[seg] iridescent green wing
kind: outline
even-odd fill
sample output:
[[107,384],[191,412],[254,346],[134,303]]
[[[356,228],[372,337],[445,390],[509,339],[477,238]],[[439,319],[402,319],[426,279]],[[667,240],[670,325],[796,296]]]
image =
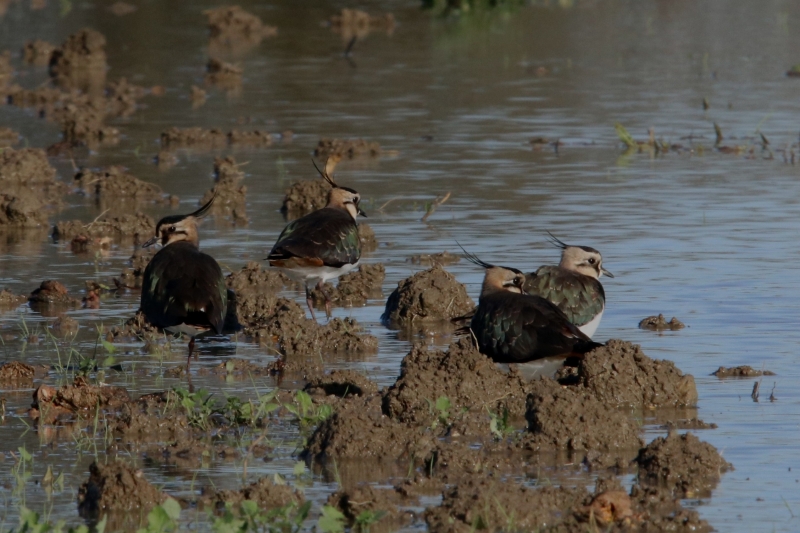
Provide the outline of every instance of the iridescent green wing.
[[605,295],[601,282],[590,277],[553,266],[542,266],[534,273],[526,275],[526,283],[523,289],[529,294],[539,296],[551,302],[560,308],[574,325],[581,326],[589,322],[604,309],[605,301]]
[[339,209],[324,208],[292,222],[284,229],[269,255],[269,260],[287,260],[293,258],[309,258],[320,259],[325,266],[340,267],[345,264],[353,264],[360,259],[361,250],[358,226],[348,213]]

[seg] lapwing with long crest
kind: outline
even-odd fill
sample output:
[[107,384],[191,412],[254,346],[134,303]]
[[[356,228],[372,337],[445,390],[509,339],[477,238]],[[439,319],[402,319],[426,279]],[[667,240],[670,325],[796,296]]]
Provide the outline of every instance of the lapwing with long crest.
[[361,255],[361,244],[357,220],[358,216],[366,216],[360,205],[360,194],[353,189],[337,185],[327,171],[320,170],[314,162],[315,167],[322,178],[328,182],[331,186],[326,206],[289,223],[281,233],[267,258],[271,266],[280,269],[290,277],[304,284],[306,291],[306,300],[312,319],[316,320],[311,293],[312,289],[315,285],[323,293],[325,300],[326,316],[331,317],[331,303],[328,295],[324,289],[324,284],[327,280],[334,279],[350,271],[358,265]]
[[215,199],[213,196],[206,204],[190,214],[166,216],[158,222],[154,236],[141,246],[148,247],[159,242],[162,246],[146,267],[143,277],[140,309],[148,322],[154,326],[173,334],[183,333],[190,337],[187,373],[195,345],[195,338],[213,334],[222,335],[225,329],[229,303],[229,294],[221,268],[214,258],[200,251],[197,227],[198,221],[207,214]]
[[615,277],[603,267],[603,260],[599,250],[586,246],[575,246],[566,244],[548,232],[550,243],[562,250],[560,264],[556,266],[542,266],[535,272],[526,275],[524,289],[526,293],[542,297],[559,307],[574,324],[587,336],[592,337],[600,324],[605,307],[605,291],[599,279],[603,274],[611,278]]
[[593,341],[578,329],[558,307],[542,297],[526,294],[524,290],[526,276],[518,269],[493,265],[485,262],[462,248],[467,259],[471,262],[486,269],[478,306],[471,320],[469,328],[474,336],[480,351],[498,363],[526,363],[554,357],[565,359],[579,357],[601,345]]

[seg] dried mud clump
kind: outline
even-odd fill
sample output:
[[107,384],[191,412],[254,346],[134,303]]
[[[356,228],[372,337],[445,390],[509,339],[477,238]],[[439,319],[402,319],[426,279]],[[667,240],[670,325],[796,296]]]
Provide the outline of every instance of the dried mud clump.
[[632,451],[631,456],[644,444],[639,436],[639,427],[628,415],[599,401],[596,397],[584,391],[561,387],[553,380],[539,380],[534,383],[535,391],[528,397],[526,417],[529,423],[530,434],[523,439],[522,448],[537,451],[541,449],[565,449],[571,451],[593,451],[608,452]]
[[25,45],[22,50],[23,61],[28,64],[39,66],[46,66],[50,64],[53,53],[56,49],[56,46],[46,41],[37,39],[37,40],[28,41]]
[[214,58],[210,58],[206,66],[207,73],[205,79],[206,84],[214,86],[226,90],[236,90],[241,89],[243,69],[236,65]]
[[361,10],[353,9],[343,8],[339,14],[331,16],[330,21],[330,26],[333,31],[342,35],[343,40],[348,41],[354,37],[361,38],[366,36],[371,32],[385,32],[388,36],[393,33],[395,25],[395,18],[393,14],[389,13],[373,16]]
[[95,171],[83,169],[74,176],[75,184],[88,195],[94,197],[103,202],[116,201],[122,199],[129,199],[139,202],[154,202],[165,203],[171,201],[170,197],[166,196],[158,186],[141,180],[129,173],[121,166],[112,166]]
[[425,520],[431,533],[451,533],[472,531],[476,528],[489,531],[538,531],[547,526],[557,522],[571,509],[581,504],[588,494],[585,488],[570,489],[548,486],[536,489],[526,487],[520,484],[490,477],[481,477],[473,476],[444,491],[441,505],[434,508],[428,508],[425,513]]
[[223,53],[240,54],[260,44],[263,39],[277,35],[277,27],[265,25],[259,17],[237,6],[223,6],[213,9],[207,10],[203,13],[207,16],[210,35],[210,53]]
[[163,502],[167,497],[147,480],[141,470],[137,470],[121,461],[116,461],[103,465],[93,462],[90,466],[90,474],[88,480],[79,488],[78,497],[78,507],[81,515],[90,517],[95,516],[101,511],[134,511],[141,510],[147,512],[153,507]]
[[663,331],[667,330],[676,331],[684,328],[685,324],[680,321],[674,316],[668,323],[662,313],[657,316],[650,316],[640,321],[638,328],[655,331]]
[[[348,273],[341,277],[336,287],[326,283],[325,291],[333,305],[348,307],[365,305],[370,298],[381,298],[381,288],[385,275],[385,267],[381,264],[362,264],[354,271]],[[323,292],[315,288],[312,295],[315,305],[324,307],[325,299]]]
[[376,158],[381,156],[382,151],[379,143],[375,142],[371,142],[361,139],[352,139],[324,138],[319,141],[314,153],[317,158],[324,160],[330,157],[338,157],[344,159],[369,158]]
[[725,461],[713,446],[700,440],[692,434],[673,434],[663,437],[659,437],[640,451],[636,461],[639,466],[639,483],[667,489],[677,498],[687,498],[708,497],[720,479],[721,474],[733,468],[731,464]]
[[314,395],[345,397],[350,395],[363,396],[375,394],[378,390],[376,384],[368,379],[367,377],[352,370],[335,370],[328,374],[320,375],[310,378],[304,389],[308,393]]
[[295,219],[322,208],[326,206],[331,188],[330,184],[323,180],[304,180],[292,184],[286,192],[281,209],[281,211],[288,220]]
[[135,245],[145,241],[155,234],[155,222],[150,216],[138,213],[115,216],[106,215],[89,223],[84,223],[78,220],[57,222],[53,230],[53,239],[68,241],[80,236],[87,238],[103,238],[107,237],[119,242],[132,240]]
[[31,385],[36,372],[33,366],[17,361],[11,361],[2,364],[0,367],[0,383],[5,387],[14,386]]
[[76,416],[87,417],[90,410],[99,409],[117,409],[131,401],[125,388],[110,386],[97,386],[91,385],[82,378],[76,378],[74,384],[55,388],[48,385],[41,385],[34,391],[32,408],[29,413],[32,419],[38,420],[42,423],[50,423],[56,420],[66,418],[70,419]]
[[49,65],[51,74],[59,84],[66,88],[78,88],[90,92],[104,85],[107,66],[106,48],[106,38],[100,33],[91,29],[83,29],[69,37],[62,46],[53,51]]
[[301,492],[287,485],[276,485],[267,477],[263,477],[238,491],[232,490],[217,491],[212,499],[214,505],[219,509],[224,509],[226,503],[240,504],[247,499],[256,502],[261,509],[271,509],[286,506],[290,504],[301,504],[306,500]]
[[604,404],[608,406],[623,406],[637,408],[646,408],[692,406],[697,404],[698,396],[694,378],[688,374],[684,375],[671,361],[653,360],[643,353],[640,346],[626,341],[612,339],[604,346],[596,349],[586,355],[579,365],[578,378],[580,385]]
[[161,143],[162,147],[167,149],[180,148],[198,148],[209,149],[222,148],[226,147],[228,143],[227,136],[224,132],[218,129],[206,129],[198,127],[182,128],[172,127],[161,134]]
[[446,251],[440,253],[427,255],[428,254],[415,255],[408,258],[408,260],[411,264],[432,266],[437,265],[445,266],[457,263],[460,261],[461,257],[450,253]]
[[384,411],[390,416],[407,423],[428,424],[432,416],[429,402],[443,396],[448,397],[452,411],[466,410],[503,412],[506,408],[511,416],[522,417],[525,413],[529,386],[518,375],[504,372],[492,361],[475,349],[470,339],[464,338],[450,345],[448,351],[430,350],[421,345],[416,345],[404,359],[401,366],[401,374],[396,383],[389,388],[384,398]]
[[742,377],[748,378],[769,375],[775,375],[774,372],[767,370],[756,370],[747,365],[728,368],[721,366],[714,372],[711,374],[719,378]]
[[77,306],[80,302],[76,299],[70,296],[66,287],[60,282],[53,280],[42,281],[39,287],[32,292],[27,300],[32,304],[48,305],[71,306]]
[[235,226],[247,224],[248,220],[246,213],[246,201],[247,187],[241,184],[244,174],[240,169],[235,160],[231,156],[223,158],[215,158],[214,163],[215,186],[205,194],[199,204],[204,205],[214,196],[215,200],[211,210],[215,215],[229,217]]
[[388,298],[382,320],[402,326],[408,326],[418,322],[433,321],[446,321],[456,317],[464,315],[474,309],[474,304],[467,294],[465,287],[439,265],[436,265],[430,269],[416,274],[398,283],[398,286]]
[[3,289],[0,293],[0,309],[10,309],[15,308],[28,300],[28,297],[23,295],[18,295],[14,293],[8,289]]

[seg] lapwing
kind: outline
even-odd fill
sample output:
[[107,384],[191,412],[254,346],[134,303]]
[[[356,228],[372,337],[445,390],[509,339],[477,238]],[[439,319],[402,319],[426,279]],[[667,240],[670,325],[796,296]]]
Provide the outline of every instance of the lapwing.
[[213,334],[222,335],[229,303],[229,296],[222,270],[214,258],[200,251],[197,227],[198,220],[207,214],[215,198],[213,197],[207,203],[194,212],[187,215],[176,215],[164,217],[158,222],[154,236],[141,246],[148,247],[160,241],[162,246],[144,270],[140,308],[147,321],[154,326],[173,334],[183,333],[190,337],[187,373],[195,345],[195,338]]
[[592,337],[596,331],[602,318],[605,306],[605,291],[599,279],[603,274],[611,278],[615,277],[602,266],[602,257],[599,251],[591,247],[567,245],[548,232],[552,244],[562,250],[560,264],[556,266],[542,266],[536,272],[527,274],[524,289],[526,293],[539,296],[548,300],[559,307],[574,324],[587,336]]
[[526,282],[524,273],[516,269],[489,264],[482,261],[475,256],[465,251],[466,259],[486,269],[478,306],[471,320],[469,328],[474,336],[480,351],[498,363],[523,363],[556,357],[564,360],[581,356],[602,344],[593,341],[578,329],[558,307],[542,297],[526,294],[524,288]]
[[350,188],[338,186],[328,172],[320,170],[315,164],[317,171],[332,187],[325,207],[289,223],[282,232],[267,258],[271,266],[280,269],[290,277],[304,284],[306,291],[306,300],[312,319],[316,320],[311,293],[314,284],[325,296],[326,316],[331,317],[331,302],[322,285],[328,280],[334,279],[350,271],[358,265],[361,254],[361,246],[357,220],[357,216],[367,216],[360,207],[360,196],[358,192]]

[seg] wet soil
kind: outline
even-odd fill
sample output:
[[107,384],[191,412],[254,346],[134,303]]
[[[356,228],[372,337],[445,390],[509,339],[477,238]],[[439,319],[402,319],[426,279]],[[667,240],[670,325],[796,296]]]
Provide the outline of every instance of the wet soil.
[[410,512],[401,510],[400,506],[409,505],[416,498],[409,498],[396,488],[379,488],[365,484],[346,490],[339,490],[328,498],[327,504],[340,510],[344,515],[348,525],[352,528],[358,518],[372,512],[374,516],[380,516],[379,520],[370,526],[371,531],[394,531],[412,522],[414,517]]
[[285,138],[282,136],[259,130],[232,130],[228,132],[215,128],[208,129],[199,127],[193,127],[183,128],[173,127],[161,133],[161,142],[162,150],[158,156],[160,166],[168,166],[169,160],[172,155],[167,150],[183,149],[204,150],[214,150],[224,148],[228,146],[263,147],[271,146],[277,138]]
[[639,326],[642,329],[657,331],[663,331],[667,330],[676,331],[684,328],[685,324],[680,321],[674,316],[668,323],[662,313],[657,316],[652,316],[644,318],[640,321]]
[[263,39],[276,36],[278,28],[264,24],[260,18],[238,6],[224,6],[204,11],[208,19],[209,37],[209,52],[212,56],[229,54],[234,55],[240,55],[254,48],[261,43]]
[[205,84],[212,86],[228,91],[236,91],[241,89],[243,71],[242,67],[221,60],[216,58],[210,58],[206,66]]
[[368,300],[382,297],[381,287],[385,276],[385,267],[381,264],[362,264],[355,270],[350,272],[339,278],[338,284],[334,286],[327,282],[324,287],[324,293],[316,287],[311,294],[316,307],[324,309],[326,293],[332,304],[336,306],[349,307],[366,305]]
[[78,507],[81,515],[87,517],[96,517],[100,511],[131,511],[142,510],[146,512],[166,499],[166,495],[149,483],[142,472],[121,461],[112,461],[106,464],[91,463],[89,479],[78,490]]
[[178,198],[173,196],[165,195],[161,188],[154,184],[142,181],[126,171],[124,167],[118,166],[112,166],[96,170],[82,169],[74,176],[74,184],[87,195],[95,199],[103,206],[119,203],[120,200],[131,200],[137,203],[151,202],[160,203],[170,203],[177,204]]
[[48,280],[42,282],[38,288],[33,291],[28,298],[28,300],[32,306],[70,306],[74,307],[80,305],[79,301],[70,295],[68,289],[60,282],[53,280]]
[[18,295],[14,293],[8,289],[3,289],[0,293],[0,309],[8,310],[9,309],[13,309],[17,307],[26,301],[27,301],[28,297],[23,295]]
[[0,384],[4,387],[27,387],[32,386],[34,377],[36,373],[35,369],[30,365],[17,361],[11,361],[2,364],[0,367]]
[[313,396],[334,396],[340,398],[352,395],[359,396],[363,396],[374,395],[378,389],[377,385],[365,376],[353,370],[334,370],[328,374],[324,374],[311,377],[308,381],[304,389],[308,393]]
[[316,180],[303,180],[292,184],[287,190],[282,204],[281,211],[288,220],[292,220],[303,216],[326,206],[331,187],[325,180]]
[[220,510],[224,509],[226,503],[237,505],[246,500],[255,501],[261,509],[267,510],[292,504],[302,504],[305,500],[303,493],[287,485],[276,485],[270,478],[264,477],[240,490],[225,490],[216,492],[208,498],[210,504]]
[[51,74],[60,86],[68,89],[78,88],[87,92],[100,92],[105,80],[105,72],[108,67],[106,53],[106,38],[100,33],[91,29],[83,29],[69,37],[61,46],[52,52],[49,65]]
[[642,449],[636,459],[639,469],[639,482],[643,485],[651,485],[666,489],[679,498],[709,497],[711,491],[719,482],[721,474],[733,468],[731,464],[725,461],[713,446],[700,440],[691,433],[680,434],[672,433],[665,437],[659,437]]
[[406,260],[412,264],[429,266],[438,265],[445,266],[457,263],[461,260],[460,256],[452,254],[446,251],[435,254],[429,254],[413,255]]
[[384,313],[381,318],[382,321],[405,327],[422,322],[431,321],[447,321],[453,318],[465,315],[473,309],[475,305],[468,295],[464,286],[438,264],[429,269],[418,273],[398,283],[398,287],[392,292],[387,301]]
[[353,159],[362,158],[376,158],[381,156],[382,151],[379,143],[372,141],[372,142],[360,139],[321,138],[314,151],[314,155],[321,160],[325,160],[329,158]]
[[39,423],[50,424],[56,421],[62,421],[73,420],[79,416],[86,418],[97,409],[117,409],[129,403],[130,399],[125,389],[121,387],[91,385],[85,378],[77,377],[72,385],[68,385],[57,388],[44,384],[40,385],[33,393],[33,403],[29,413],[30,417]]
[[207,192],[200,201],[200,205],[205,205],[214,196],[215,200],[210,211],[216,216],[226,217],[235,225],[243,225],[248,223],[246,212],[246,203],[247,187],[241,184],[244,174],[233,157],[229,156],[224,158],[214,158],[214,168],[215,186]]
[[55,179],[56,170],[48,161],[46,153],[42,149],[26,148],[17,150],[6,148],[0,152],[0,185],[3,189],[0,193],[0,227],[26,228],[47,226],[48,212],[61,204],[63,195],[67,192],[67,186]]
[[136,245],[143,243],[155,234],[155,220],[149,216],[138,212],[134,214],[124,214],[117,216],[109,214],[87,223],[77,220],[57,222],[52,233],[54,239],[61,241],[70,241],[79,237],[78,245],[82,239],[89,243],[89,239],[101,239],[92,241],[96,244],[102,244],[102,238],[108,238],[116,242],[132,242]]
[[4,127],[0,127],[0,148],[12,147],[18,144],[20,140],[20,134],[12,129]]
[[747,378],[768,375],[775,375],[774,372],[767,370],[757,370],[747,365],[727,368],[721,366],[714,372],[711,374],[721,379],[733,377],[743,377]]
[[56,49],[56,46],[44,40],[37,39],[27,42],[23,48],[22,53],[23,61],[27,64],[39,66],[46,66],[50,64],[53,53]]

